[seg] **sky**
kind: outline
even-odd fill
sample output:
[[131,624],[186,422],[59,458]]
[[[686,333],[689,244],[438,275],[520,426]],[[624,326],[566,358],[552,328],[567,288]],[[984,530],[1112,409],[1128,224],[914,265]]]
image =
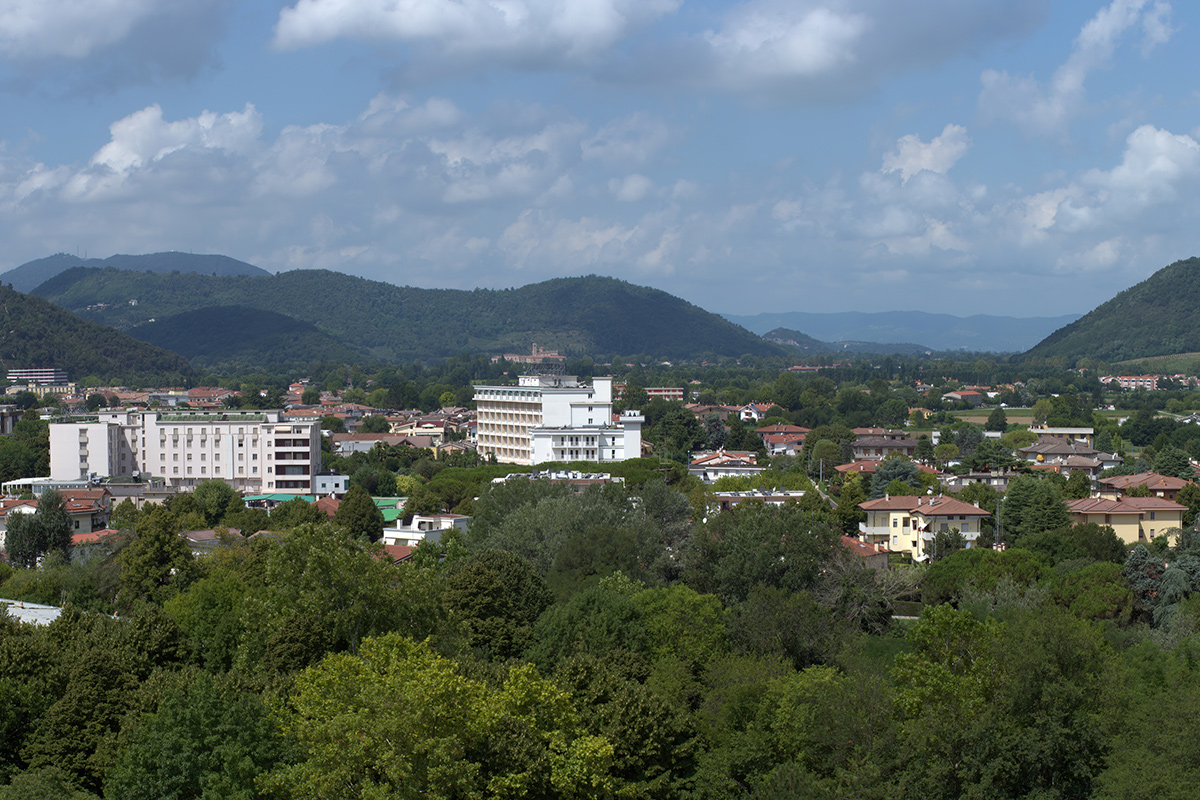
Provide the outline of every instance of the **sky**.
[[93,257],[174,250],[225,254],[273,271],[322,268],[407,286],[510,288],[557,277],[599,274],[660,288],[717,313],[920,310],[965,315],[1049,316],[1087,311],[1173,261],[1200,254],[1194,209],[1200,208],[1200,56],[1195,55],[1200,5],[1176,0],[921,0],[283,0],[0,0],[0,271],[59,251]]

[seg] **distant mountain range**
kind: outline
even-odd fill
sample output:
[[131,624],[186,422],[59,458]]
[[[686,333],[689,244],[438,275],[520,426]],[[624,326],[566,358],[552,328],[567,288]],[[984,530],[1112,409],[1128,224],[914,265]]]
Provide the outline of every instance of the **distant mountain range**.
[[1200,352],[1200,258],[1193,257],[1164,267],[1142,282],[1123,291],[1077,320],[1049,335],[1025,354],[1030,357],[1059,357],[1075,362],[1084,357],[1107,362],[1117,362],[1166,355]]
[[824,343],[860,343],[872,349],[884,344],[919,348],[916,350],[866,349],[858,352],[889,352],[950,351],[1023,352],[1057,329],[1078,319],[1079,315],[1022,318],[986,315],[964,317],[924,312],[849,312],[827,313],[795,311],[752,315],[722,315],[727,319],[761,335],[780,328],[804,332],[807,336]]
[[171,251],[167,252],[139,255],[114,255],[105,259],[85,259],[62,253],[31,261],[0,274],[0,283],[9,283],[17,291],[28,293],[46,281],[67,270],[78,267],[99,268],[109,267],[138,272],[168,273],[173,272],[228,276],[232,275],[265,276],[272,274],[265,270],[223,255],[196,254]]
[[[662,291],[604,277],[561,278],[509,290],[456,290],[401,287],[323,270],[299,270],[264,276],[217,276],[194,273],[149,274],[111,268],[76,267],[63,271],[36,288],[35,293],[81,316],[165,345],[172,344],[200,356],[194,348],[204,338],[223,337],[228,346],[204,352],[205,359],[250,357],[250,349],[238,349],[237,336],[217,330],[222,324],[253,337],[271,326],[254,321],[255,311],[266,311],[308,323],[325,336],[324,345],[338,343],[364,359],[396,361],[445,357],[463,352],[529,352],[531,344],[594,357],[625,356],[676,359],[785,354],[785,348],[769,342],[716,315]],[[263,363],[279,363],[271,353],[262,353]]]

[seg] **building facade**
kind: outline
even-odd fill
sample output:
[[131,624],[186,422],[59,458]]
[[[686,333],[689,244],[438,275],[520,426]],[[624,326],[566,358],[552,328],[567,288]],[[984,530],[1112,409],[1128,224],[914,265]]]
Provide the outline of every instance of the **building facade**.
[[50,424],[50,464],[52,480],[72,480],[98,476],[142,476],[160,479],[170,490],[188,489],[206,480],[221,479],[242,493],[273,492],[311,494],[313,476],[321,466],[319,421],[281,420],[279,411],[219,412],[176,410],[163,411],[115,410],[81,420]]
[[867,513],[867,520],[860,524],[860,536],[862,540],[893,552],[907,552],[915,561],[925,561],[933,555],[931,548],[937,533],[956,529],[962,534],[968,548],[976,546],[982,519],[989,516],[988,512],[969,503],[940,495],[935,497],[915,496],[890,496],[862,503],[858,506]]
[[607,377],[595,377],[591,384],[581,384],[574,375],[524,375],[515,386],[477,386],[475,394],[477,417],[477,444],[479,453],[494,455],[499,463],[530,465],[550,461],[583,461],[608,462],[640,457],[642,415],[638,412],[626,412],[614,423],[612,411],[612,379]]

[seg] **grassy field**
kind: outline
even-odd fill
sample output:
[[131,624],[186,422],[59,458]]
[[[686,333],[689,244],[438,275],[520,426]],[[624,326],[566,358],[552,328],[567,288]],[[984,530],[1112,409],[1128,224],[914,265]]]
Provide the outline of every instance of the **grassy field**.
[[1173,374],[1180,373],[1197,374],[1197,368],[1200,364],[1200,353],[1183,353],[1146,358],[1114,363],[1109,366],[1117,374]]

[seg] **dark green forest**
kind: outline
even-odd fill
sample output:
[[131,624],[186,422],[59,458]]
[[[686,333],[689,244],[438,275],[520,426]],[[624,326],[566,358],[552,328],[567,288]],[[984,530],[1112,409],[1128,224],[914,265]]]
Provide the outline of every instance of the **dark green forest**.
[[155,346],[181,354],[198,370],[217,365],[227,368],[322,361],[370,364],[373,360],[358,349],[356,341],[342,342],[319,330],[311,323],[278,313],[244,306],[205,308],[147,322],[129,330],[130,335]]
[[55,367],[66,371],[71,378],[78,379],[86,375],[120,378],[130,381],[152,379],[167,384],[184,382],[192,371],[188,361],[176,353],[152,346],[102,324],[86,321],[42,298],[22,294],[0,284],[0,367],[7,369],[19,367]]
[[1189,258],[1165,267],[1137,285],[1125,290],[1076,321],[1057,331],[1026,353],[1029,358],[1064,358],[1072,363],[1083,358],[1112,362],[1172,354],[1200,352],[1200,279],[1200,258]]

